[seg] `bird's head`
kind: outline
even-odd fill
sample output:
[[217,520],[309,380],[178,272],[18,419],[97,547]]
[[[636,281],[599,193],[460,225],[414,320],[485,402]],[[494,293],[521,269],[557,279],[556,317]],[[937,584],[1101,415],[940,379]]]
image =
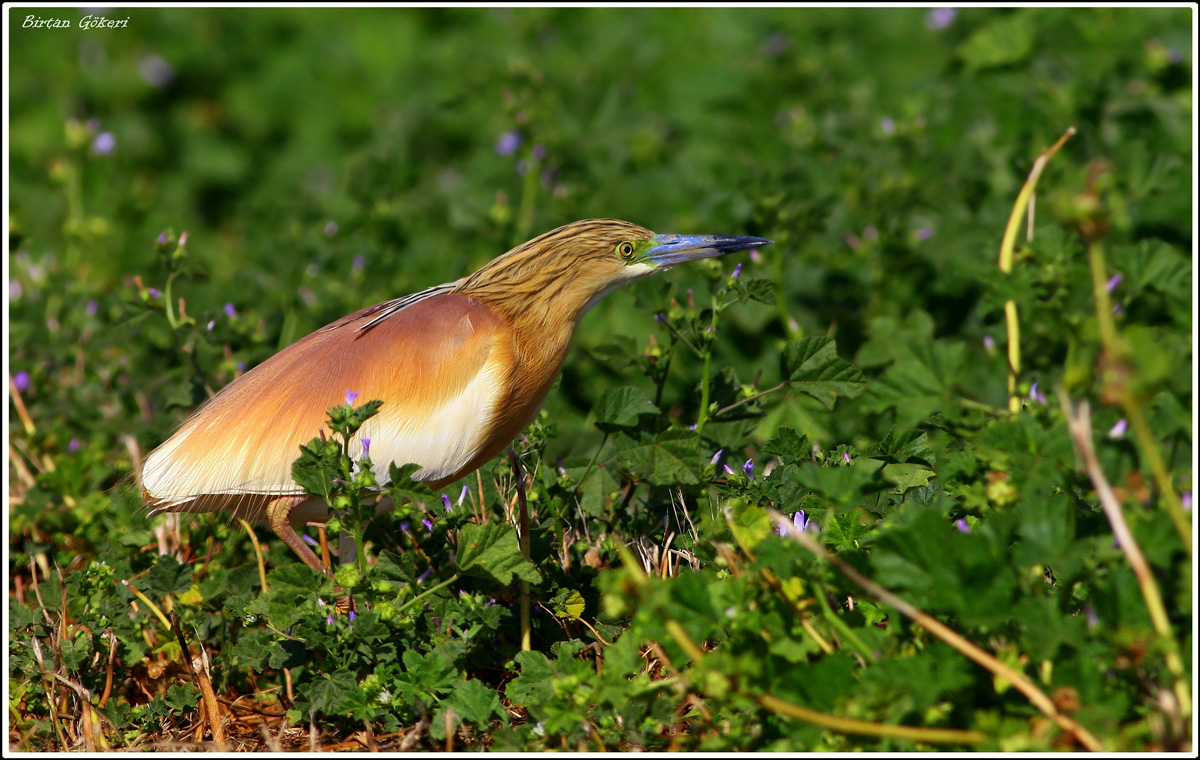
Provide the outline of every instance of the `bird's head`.
[[747,236],[658,234],[632,223],[609,219],[578,221],[546,233],[493,260],[465,280],[459,290],[478,293],[496,305],[526,309],[537,304],[561,313],[564,318],[576,320],[604,296],[625,285],[682,263],[770,244],[771,240]]

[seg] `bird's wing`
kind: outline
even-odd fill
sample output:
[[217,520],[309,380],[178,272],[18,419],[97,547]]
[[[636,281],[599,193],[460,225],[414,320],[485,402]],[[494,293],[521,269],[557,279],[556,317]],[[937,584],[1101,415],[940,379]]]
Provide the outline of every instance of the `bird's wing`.
[[[189,502],[213,504],[200,510],[231,508],[219,500],[202,496],[300,493],[290,474],[300,446],[326,430],[327,408],[344,403],[347,391],[358,393],[358,404],[377,398],[384,402],[378,414],[361,428],[349,452],[356,458],[362,455],[361,438],[370,438],[370,456],[383,483],[390,463],[417,463],[423,467],[415,476],[426,481],[441,481],[457,475],[487,443],[490,422],[512,383],[514,349],[507,323],[485,304],[468,296],[442,291],[409,302],[398,310],[389,303],[365,309],[306,336],[234,381],[183,423],[179,430],[148,457],[143,470],[143,489],[151,506],[170,511],[184,510]],[[387,319],[376,319],[386,309]]]

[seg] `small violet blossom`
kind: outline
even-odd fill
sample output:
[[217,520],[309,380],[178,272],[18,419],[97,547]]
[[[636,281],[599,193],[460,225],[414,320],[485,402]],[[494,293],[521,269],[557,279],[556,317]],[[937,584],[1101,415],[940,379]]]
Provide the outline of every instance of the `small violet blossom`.
[[331,220],[325,225],[324,230],[324,234],[328,237],[334,237],[338,233],[339,227],[336,222]]
[[355,256],[352,262],[352,266],[355,272],[361,271],[365,264],[365,259],[364,255],[360,253]]
[[1035,380],[1031,385],[1029,396],[1030,401],[1035,401],[1043,405],[1047,404],[1046,398],[1037,389],[1038,384]]
[[986,350],[990,352],[994,351],[996,346],[994,338],[990,335],[986,335],[983,340],[984,344]]
[[947,28],[953,24],[957,14],[957,9],[948,7],[940,7],[934,9],[927,14],[926,21],[926,26],[931,29],[940,30]]
[[1107,281],[1107,292],[1111,293],[1119,286],[1122,281],[1123,277],[1120,273],[1117,273]]
[[[318,542],[308,534],[301,534],[301,538],[308,544],[311,546],[318,546]],[[323,606],[323,602],[318,598],[318,604]]]
[[712,457],[710,463],[714,466],[718,464],[721,457],[723,453],[723,449],[719,449]]
[[353,392],[347,389],[345,397],[345,405],[349,406],[353,406],[355,401],[359,394],[358,392]]
[[419,584],[427,580],[434,573],[434,569],[431,567],[424,572],[416,579]]
[[152,299],[157,299],[159,296],[159,291],[155,288],[150,288],[150,295]]
[[960,518],[955,521],[955,526],[960,533],[966,534],[970,532],[970,527],[964,518]]
[[1090,604],[1085,606],[1084,610],[1087,618],[1087,626],[1089,629],[1093,629],[1098,626],[1100,622],[1099,617],[1093,607]]
[[422,519],[422,523],[428,530],[432,532],[433,528],[433,524],[430,520],[426,519]]
[[469,486],[464,485],[461,490],[460,495],[456,503],[456,506],[461,505],[465,500],[469,493]]
[[232,303],[226,303],[224,307],[224,312],[228,318],[232,319],[236,318],[237,314],[236,310]]
[[24,371],[20,371],[13,377],[13,381],[18,391],[24,392],[30,387],[30,376],[28,372]]
[[742,470],[748,480],[752,480],[754,476],[754,465],[753,460],[747,459],[743,466]]
[[1184,491],[1181,497],[1181,506],[1186,511],[1191,511],[1193,507],[1193,496],[1192,491],[1188,490],[1189,491]]
[[[795,528],[801,531],[806,531],[817,532],[819,527],[807,516],[804,510],[800,510],[792,515],[792,523]],[[776,531],[778,535],[783,536],[787,534],[787,529],[782,526],[777,526]]]
[[499,155],[509,155],[513,153],[518,149],[522,142],[522,137],[520,133],[514,130],[501,135],[495,146],[495,152]]
[[848,452],[844,452],[842,456],[842,461],[845,463],[849,463],[851,462],[851,458]]
[[736,280],[739,276],[742,270],[743,265],[740,263],[736,265],[736,266],[731,276],[731,280]]
[[81,445],[79,440],[76,438],[72,438],[68,445],[68,452],[71,453],[77,452]]
[[452,505],[450,498],[447,494],[443,493],[441,497],[444,507],[447,512],[451,511]]
[[94,139],[91,146],[93,152],[98,155],[109,155],[115,150],[116,144],[116,139],[112,132],[105,131],[97,135]]
[[361,441],[363,449],[362,459],[369,459],[370,457],[369,449],[371,444],[371,438],[362,437]]
[[916,238],[920,241],[924,241],[929,239],[934,236],[935,230],[930,227],[922,227],[916,231]]
[[881,129],[885,135],[890,135],[894,134],[896,128],[895,123],[890,117],[884,116],[880,123]]
[[98,310],[98,301],[95,299],[91,299],[88,303],[85,311],[86,315],[90,317],[95,316]]
[[1122,418],[1108,431],[1108,436],[1113,439],[1118,439],[1123,438],[1127,430],[1128,425],[1126,420]]

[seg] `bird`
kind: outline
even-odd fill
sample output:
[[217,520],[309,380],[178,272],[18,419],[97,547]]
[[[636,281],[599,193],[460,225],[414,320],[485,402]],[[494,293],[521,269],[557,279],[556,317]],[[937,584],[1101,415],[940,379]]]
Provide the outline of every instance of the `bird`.
[[581,318],[602,298],[619,288],[686,262],[768,245],[773,241],[752,236],[658,234],[632,223],[609,218],[577,221],[545,233],[493,259],[468,276],[354,312],[306,335],[232,381],[188,416],[170,436],[146,457],[139,472],[143,499],[153,514],[227,512],[247,521],[266,524],[304,563],[319,573],[331,573],[297,534],[296,527],[328,520],[330,506],[293,482],[292,466],[301,446],[323,432],[327,410],[355,393],[384,403],[351,439],[351,456],[362,457],[368,439],[370,458],[378,484],[387,484],[390,463],[420,465],[411,476],[437,490],[475,471],[505,449],[536,416],[566,360],[571,338]]

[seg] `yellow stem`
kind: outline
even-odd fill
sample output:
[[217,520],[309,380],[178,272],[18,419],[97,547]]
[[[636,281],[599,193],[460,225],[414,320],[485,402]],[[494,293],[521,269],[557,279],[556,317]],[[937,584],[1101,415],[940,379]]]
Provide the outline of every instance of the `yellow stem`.
[[1007,680],[1039,709],[1063,729],[1072,734],[1090,751],[1103,751],[1102,745],[1089,731],[1069,717],[1060,713],[1050,698],[1021,673],[1006,665],[993,656],[937,620],[858,572],[841,558],[829,551],[802,531],[794,527],[789,519],[775,510],[770,510],[771,517],[789,536],[815,555],[833,564],[841,573],[873,595],[924,627],[932,634],[994,674]]
[[[999,270],[1006,275],[1012,272],[1015,244],[1022,217],[1029,206],[1042,171],[1050,159],[1077,130],[1071,125],[1052,146],[1041,153],[1035,161],[1030,173],[1017,198],[1009,218],[1002,241],[999,259]],[[1020,369],[1019,321],[1015,302],[1010,300],[1005,303],[1005,311],[1008,339],[1009,374],[1008,378],[1009,410],[1014,414],[1020,411],[1021,401],[1016,392]]]

